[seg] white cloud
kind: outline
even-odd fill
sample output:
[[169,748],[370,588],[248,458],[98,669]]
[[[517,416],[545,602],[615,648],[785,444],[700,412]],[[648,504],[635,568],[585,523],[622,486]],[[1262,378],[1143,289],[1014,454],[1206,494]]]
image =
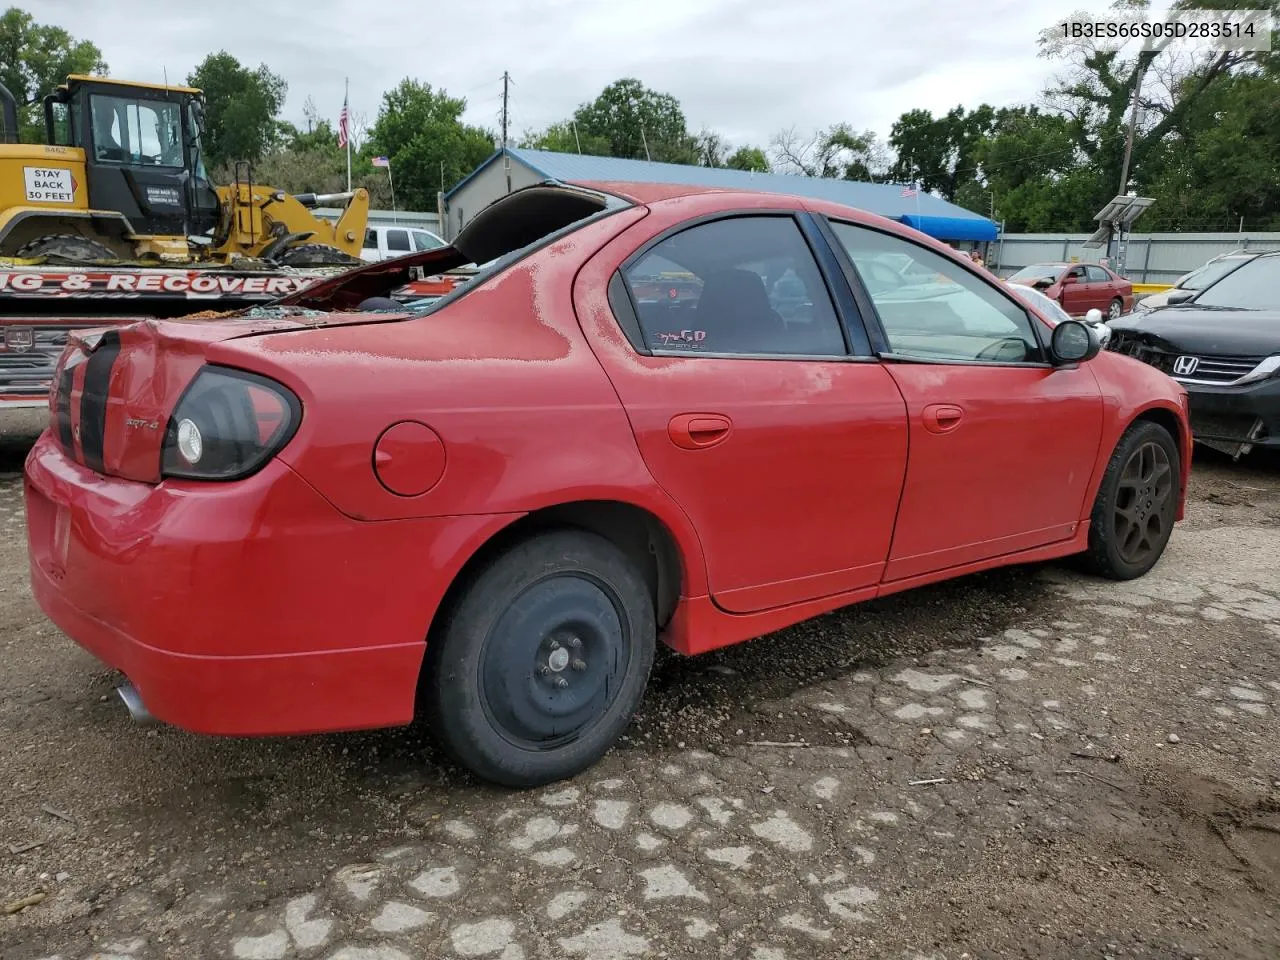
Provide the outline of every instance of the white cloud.
[[[394,0],[266,0],[185,6],[151,0],[46,0],[28,7],[41,22],[57,24],[101,47],[114,75],[124,79],[181,81],[206,54],[223,48],[251,67],[263,61],[290,84],[285,117],[299,123],[306,96],[314,97],[321,114],[336,118],[342,102],[344,78],[350,76],[352,109],[374,118],[383,92],[408,75],[468,99],[467,121],[497,129],[503,70],[510,70],[512,130],[516,134],[564,117],[613,79],[630,75],[681,100],[691,129],[717,129],[732,142],[766,145],[775,132],[793,124],[804,130],[844,122],[885,135],[894,119],[908,109],[1030,102],[1056,69],[1037,55],[1036,34],[1065,15],[1062,0],[993,0],[972,6],[946,0],[696,0],[488,0],[431,4]],[[1078,0],[1070,6],[1104,14],[1107,0]]]

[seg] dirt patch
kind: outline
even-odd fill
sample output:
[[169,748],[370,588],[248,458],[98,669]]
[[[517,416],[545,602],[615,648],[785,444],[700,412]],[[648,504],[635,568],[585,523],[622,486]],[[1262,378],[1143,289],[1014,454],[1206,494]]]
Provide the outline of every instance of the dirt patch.
[[[49,957],[305,957],[393,960],[422,956],[571,957],[723,956],[756,960],[804,957],[1272,957],[1280,955],[1280,744],[1274,733],[1280,702],[1280,470],[1273,459],[1241,462],[1197,456],[1188,518],[1152,575],[1128,585],[1092,581],[1059,564],[994,572],[856,607],[700,659],[662,658],[643,709],[621,747],[573,783],[524,794],[482,787],[441,763],[419,729],[288,739],[210,739],[132,725],[111,691],[116,678],[48,625],[29,599],[18,474],[0,477],[0,695],[0,906],[43,892],[46,898],[0,920],[0,954],[8,960]],[[0,466],[20,469],[23,446],[0,444]]]

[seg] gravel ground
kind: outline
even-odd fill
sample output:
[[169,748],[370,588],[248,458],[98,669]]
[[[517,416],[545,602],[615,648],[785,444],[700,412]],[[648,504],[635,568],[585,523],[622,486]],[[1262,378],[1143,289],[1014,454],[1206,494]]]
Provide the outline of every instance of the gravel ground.
[[20,478],[23,442],[0,438],[0,738],[0,905],[44,898],[0,920],[0,956],[12,960],[52,957],[397,960],[425,957],[561,958],[728,957],[761,960],[814,957],[1276,958],[1280,942],[1280,459],[1197,456],[1189,514],[1159,566],[1143,580],[1120,585],[1084,578],[1064,563],[994,572],[856,607],[702,659],[662,658],[642,713],[619,748],[574,782],[523,794],[486,787],[445,766],[415,730],[271,740],[213,739],[133,725],[112,693],[115,678],[42,619],[27,589]]

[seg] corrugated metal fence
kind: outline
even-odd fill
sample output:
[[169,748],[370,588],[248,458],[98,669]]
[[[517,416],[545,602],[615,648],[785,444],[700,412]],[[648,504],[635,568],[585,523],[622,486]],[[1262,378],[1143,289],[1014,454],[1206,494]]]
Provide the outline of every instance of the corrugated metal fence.
[[[1179,277],[1218,255],[1242,249],[1254,251],[1280,250],[1280,233],[1155,233],[1151,234],[1133,234],[1128,238],[1125,260],[1125,274],[1134,283],[1171,284]],[[990,245],[988,259],[998,276],[1005,277],[1032,263],[1066,261],[1097,262],[1106,256],[1106,247],[1086,248],[1087,234],[1006,234]]]

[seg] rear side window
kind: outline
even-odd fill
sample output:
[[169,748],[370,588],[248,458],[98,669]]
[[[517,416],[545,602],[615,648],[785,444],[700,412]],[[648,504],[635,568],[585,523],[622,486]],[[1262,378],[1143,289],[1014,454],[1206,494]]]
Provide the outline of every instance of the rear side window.
[[[947,258],[903,238],[846,223],[831,222],[832,229],[854,265],[876,307],[892,353],[905,357],[942,361],[975,361],[1005,363],[1040,362],[1043,356],[1026,311],[1000,291]],[[894,269],[901,255],[908,256],[919,269],[908,273]]]
[[411,248],[408,232],[402,229],[387,231],[387,249],[391,251],[398,251],[409,252]]
[[1098,266],[1090,265],[1086,267],[1088,282],[1109,282],[1110,278],[1106,271]]
[[664,239],[626,269],[624,275],[637,308],[638,320],[646,345],[653,351],[742,355],[844,356],[846,349],[836,312],[816,261],[794,219],[781,216],[750,216],[725,219],[694,226]]
[[366,232],[364,242],[364,248],[373,249],[377,250],[378,244],[378,240],[376,231],[372,229],[368,229]]

